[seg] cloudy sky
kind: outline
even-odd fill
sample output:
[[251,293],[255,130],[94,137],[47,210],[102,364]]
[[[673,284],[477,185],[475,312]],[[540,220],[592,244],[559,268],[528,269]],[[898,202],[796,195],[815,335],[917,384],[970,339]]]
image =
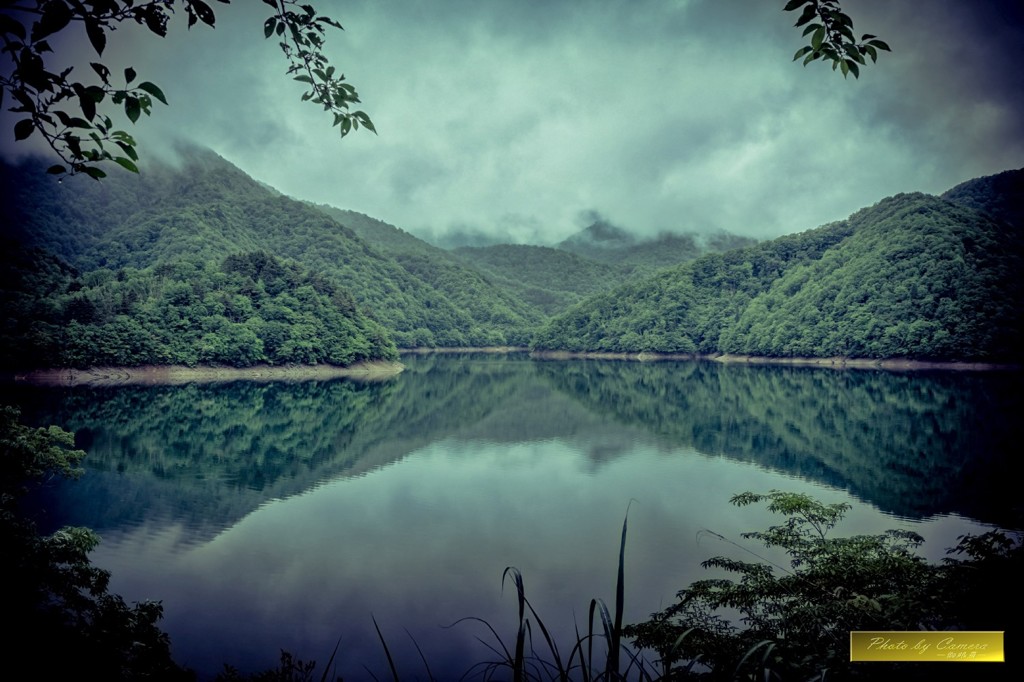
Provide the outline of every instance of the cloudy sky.
[[[803,43],[783,0],[314,0],[318,10],[346,26],[328,34],[327,55],[358,91],[380,135],[359,132],[341,140],[326,113],[300,99],[302,87],[284,75],[286,64],[274,41],[264,41],[262,27],[269,8],[256,0],[236,0],[229,6],[212,3],[218,14],[217,28],[175,26],[164,41],[137,30],[113,34],[103,61],[113,68],[133,64],[142,79],[160,84],[171,103],[134,127],[145,154],[152,158],[176,135],[210,147],[254,177],[293,196],[367,213],[422,236],[481,231],[512,242],[553,243],[582,228],[596,214],[637,233],[718,229],[764,238],[814,228],[902,190],[939,193],[966,179],[1024,166],[1024,4],[1016,0],[845,0],[857,33],[876,33],[895,50],[847,81],[819,62],[804,68],[790,58]],[[1,150],[20,150],[6,125]],[[77,36],[62,44],[66,54],[73,54]],[[85,61],[97,59],[83,44]]]

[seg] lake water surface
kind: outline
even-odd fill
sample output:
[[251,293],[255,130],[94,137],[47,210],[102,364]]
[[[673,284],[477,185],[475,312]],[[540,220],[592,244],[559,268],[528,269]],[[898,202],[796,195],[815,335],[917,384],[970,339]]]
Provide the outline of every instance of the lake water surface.
[[743,491],[791,490],[855,506],[837,532],[848,534],[909,527],[927,538],[923,551],[935,560],[965,532],[1018,523],[1020,490],[1010,470],[1011,447],[1023,440],[1019,373],[891,372],[673,362],[533,361],[523,355],[432,355],[403,357],[408,370],[387,381],[237,383],[162,387],[17,389],[27,419],[72,429],[88,454],[84,478],[50,486],[38,500],[45,527],[86,524],[103,536],[93,561],[113,573],[111,589],[130,600],[161,599],[176,658],[208,679],[228,663],[246,672],[274,666],[281,649],[324,662],[338,643],[338,673],[349,679],[390,676],[372,620],[379,624],[404,679],[428,679],[417,644],[438,679],[456,679],[473,664],[497,658],[477,638],[500,648],[488,628],[466,617],[485,618],[511,648],[517,616],[514,590],[501,579],[507,565],[522,571],[528,598],[559,637],[585,627],[591,598],[613,603],[620,534],[627,511],[626,622],[639,620],[672,602],[677,591],[695,579],[711,576],[698,564],[713,555],[778,557],[739,536],[774,522],[761,508],[730,506],[729,497]]

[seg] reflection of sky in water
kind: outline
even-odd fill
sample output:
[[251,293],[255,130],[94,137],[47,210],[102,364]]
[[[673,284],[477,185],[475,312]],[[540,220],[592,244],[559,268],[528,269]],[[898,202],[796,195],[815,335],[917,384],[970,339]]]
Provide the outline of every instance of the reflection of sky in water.
[[461,674],[471,663],[494,657],[473,639],[489,636],[480,624],[464,623],[449,631],[440,628],[468,615],[488,619],[512,647],[516,609],[513,589],[501,586],[502,570],[512,564],[523,572],[527,594],[549,627],[571,636],[574,614],[583,629],[592,596],[613,604],[619,535],[625,511],[631,500],[626,560],[626,622],[637,621],[672,601],[676,592],[694,579],[711,576],[698,562],[720,553],[750,560],[751,556],[701,530],[708,529],[774,560],[780,556],[739,536],[772,523],[759,507],[733,508],[727,498],[742,491],[804,490],[827,502],[846,501],[856,504],[839,533],[877,532],[892,527],[912,528],[926,537],[926,552],[933,560],[974,524],[952,516],[917,523],[887,516],[839,492],[732,460],[636,445],[619,457],[597,463],[587,456],[588,438],[569,441],[559,439],[508,444],[448,439],[434,443],[393,464],[360,477],[339,479],[293,498],[269,502],[204,544],[183,546],[174,528],[141,527],[108,535],[93,556],[97,564],[113,571],[112,589],[131,600],[162,599],[176,658],[202,672],[216,672],[225,661],[244,670],[270,667],[282,647],[301,657],[326,661],[340,636],[340,675],[365,678],[364,663],[380,677],[387,665],[370,616],[379,622],[404,676],[426,675],[404,627],[411,631],[439,679]]

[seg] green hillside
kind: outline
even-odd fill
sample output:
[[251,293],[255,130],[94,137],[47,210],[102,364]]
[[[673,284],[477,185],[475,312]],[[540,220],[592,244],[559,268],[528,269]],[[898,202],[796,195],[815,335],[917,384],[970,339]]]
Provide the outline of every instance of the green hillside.
[[267,188],[208,150],[188,149],[176,166],[153,166],[141,176],[115,172],[101,183],[80,177],[66,178],[60,185],[37,164],[2,167],[4,237],[56,255],[80,271],[138,269],[199,257],[202,261],[218,262],[231,254],[264,251],[292,260],[349,292],[361,310],[387,328],[399,346],[450,346],[524,343],[539,317],[457,262],[424,265],[412,259],[403,264],[314,207],[285,197]]
[[974,179],[960,184],[944,193],[943,198],[966,207],[983,211],[995,219],[1006,223],[1016,228],[1024,229],[1024,170],[1011,170],[994,175]]
[[[36,163],[0,166],[3,257],[0,261],[0,301],[4,306],[2,336],[11,363],[123,364],[158,363],[348,362],[355,358],[391,355],[394,347],[526,345],[551,350],[746,354],[779,357],[890,357],[953,360],[1013,360],[1022,325],[1024,248],[1018,234],[1024,222],[1024,170],[968,181],[940,196],[897,194],[832,225],[758,244],[734,235],[665,235],[645,242],[607,223],[597,223],[553,248],[514,244],[443,251],[395,227],[359,213],[295,201],[258,182],[210,151],[184,149],[178,163],[153,166],[143,176],[117,172],[101,182],[74,176],[59,183]],[[239,259],[269,259],[271,270],[289,273],[271,291],[266,281],[234,271]]]
[[906,194],[888,198],[842,222],[723,254],[713,254],[647,279],[589,299],[545,325],[534,340],[534,348],[588,351],[736,353],[783,357],[890,357],[979,360],[1014,359],[1022,327],[1023,288],[1019,276],[1024,259],[1020,236],[1009,224],[961,204],[924,194]]
[[497,284],[548,315],[560,313],[570,306],[581,301],[587,296],[606,289],[625,278],[621,268],[549,247],[509,244],[483,247],[461,247],[453,251],[456,255],[483,272]]
[[[467,312],[482,329],[474,337],[474,345],[527,345],[534,329],[549,312],[518,294],[519,292],[447,251],[432,245],[394,226],[360,213],[326,206],[317,206],[320,210],[352,230],[361,238],[384,254],[393,259],[411,275],[429,287],[440,292],[460,310]],[[434,345],[430,343],[419,343],[425,346]]]
[[756,243],[753,239],[722,233],[706,235],[688,234],[664,234],[654,239],[640,240],[625,231],[603,223],[595,224],[562,242],[555,248],[512,244],[457,248],[454,253],[484,272],[503,288],[513,292],[521,299],[538,308],[546,315],[556,315],[590,295],[599,293],[627,281],[651,275],[661,269],[690,261],[707,252],[722,252]]
[[0,267],[0,344],[5,350],[2,368],[166,365],[170,364],[251,366],[257,364],[330,364],[344,366],[364,360],[397,358],[397,350],[383,326],[361,314],[348,292],[293,261],[284,261],[263,252],[230,255],[219,262],[183,258],[144,268],[96,269],[82,274],[52,256],[11,247]]

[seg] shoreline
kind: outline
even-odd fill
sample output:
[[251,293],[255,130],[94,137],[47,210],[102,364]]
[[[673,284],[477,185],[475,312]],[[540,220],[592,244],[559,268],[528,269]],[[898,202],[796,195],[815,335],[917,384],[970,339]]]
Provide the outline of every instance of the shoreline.
[[[179,385],[191,383],[214,383],[238,381],[301,381],[346,378],[367,381],[386,380],[406,369],[399,361],[368,361],[344,367],[331,365],[260,365],[243,368],[216,366],[151,365],[134,367],[51,368],[9,373],[0,378],[0,382],[54,387],[61,386]],[[548,351],[531,351],[523,347],[500,346],[496,347],[473,347],[400,349],[400,353],[413,355],[466,353],[489,354],[528,353],[533,360],[610,360],[640,362],[681,361],[710,362],[735,365],[818,367],[840,370],[851,369],[879,369],[889,371],[945,370],[950,371],[1020,371],[1022,364],[955,361],[933,361],[896,358],[856,358],[834,357],[829,358],[797,357],[791,358],[721,354],[705,354]]]
[[748,365],[779,365],[841,369],[880,369],[892,371],[944,370],[969,371],[1020,370],[1022,365],[1014,363],[989,363],[983,362],[918,360],[902,358],[857,358],[835,357],[826,358],[806,357],[779,357],[721,354],[689,354],[642,352],[638,353],[610,352],[536,351],[531,351],[531,358],[547,360],[594,359],[652,362],[676,360],[714,362],[721,364]]
[[390,361],[358,362],[346,367],[322,364],[318,365],[286,365],[280,366],[260,365],[243,368],[224,366],[211,366],[153,365],[134,367],[96,367],[83,369],[67,368],[54,368],[16,372],[8,377],[9,381],[40,386],[110,386],[133,385],[178,385],[192,383],[211,383],[240,381],[303,381],[318,379],[350,378],[370,381],[388,379],[404,370],[404,364]]

